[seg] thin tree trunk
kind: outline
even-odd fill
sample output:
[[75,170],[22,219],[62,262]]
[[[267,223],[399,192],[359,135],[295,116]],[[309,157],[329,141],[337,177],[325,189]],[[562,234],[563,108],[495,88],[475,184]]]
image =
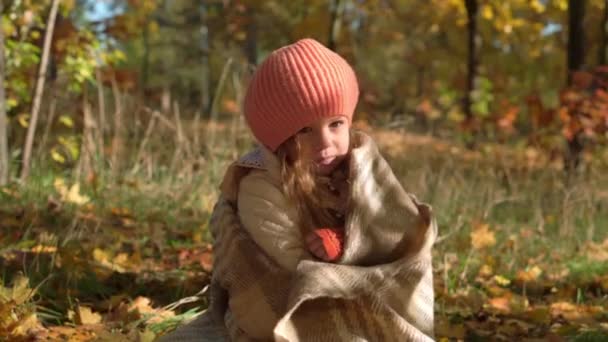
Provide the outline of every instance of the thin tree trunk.
[[55,117],[56,113],[57,101],[57,97],[55,94],[55,90],[51,88],[49,99],[50,97],[49,109],[45,127],[43,134],[36,152],[38,154],[42,153],[47,144],[47,143]]
[[38,73],[38,77],[34,96],[34,100],[31,113],[31,119],[28,128],[25,144],[21,172],[21,181],[26,181],[29,175],[32,147],[34,139],[43,92],[51,44],[58,8],[61,0],[53,0],[47,24],[42,57]]
[[94,132],[96,124],[93,117],[91,107],[88,98],[88,93],[86,89],[84,89],[82,98],[83,122],[82,141],[80,149],[80,157],[77,169],[76,179],[80,179],[83,176],[88,177],[94,170],[93,165],[93,161],[97,153],[96,141]]
[[478,5],[477,0],[466,0],[465,3],[467,11],[468,23],[467,22],[468,32],[468,51],[467,74],[466,94],[465,96],[463,110],[468,120],[471,120],[473,116],[472,109],[472,94],[474,90],[474,81],[476,77],[478,61],[477,58],[476,40],[477,34],[477,21]]
[[606,65],[607,59],[608,37],[608,0],[604,0],[604,9],[603,18],[601,24],[600,40],[598,64],[601,65]]
[[332,0],[330,3],[331,8],[330,9],[330,14],[331,14],[328,39],[328,48],[332,50],[332,51],[336,51],[336,43],[339,32],[342,7],[342,0]]
[[149,20],[147,16],[144,22],[143,34],[143,58],[141,70],[141,92],[145,92],[148,82],[149,64],[150,56],[150,52],[149,25]]
[[[3,26],[3,20],[1,15],[0,16],[0,186],[4,185],[8,182],[9,174],[8,142],[8,128],[6,115],[4,79],[5,78],[4,43],[4,36],[2,28]],[[0,1],[0,15],[3,11],[3,2]]]
[[210,108],[210,78],[209,55],[210,51],[209,40],[209,28],[207,24],[207,9],[205,4],[203,1],[200,6],[201,10],[201,25],[200,29],[201,37],[202,59],[201,82],[201,109],[195,113],[193,134],[194,140],[194,153],[198,155],[201,150],[200,145],[199,135],[201,116],[208,112]]
[[[574,72],[582,70],[585,60],[585,42],[584,27],[585,5],[586,0],[569,0],[569,24],[568,47],[567,55],[568,59],[568,85],[572,84],[572,76]],[[576,169],[580,163],[581,157],[584,147],[581,140],[582,134],[577,132],[572,139],[568,141],[568,148],[565,160],[565,165],[567,170],[569,174]]]
[[245,55],[246,53],[248,63],[251,65],[256,65],[258,56],[257,55],[257,25],[255,12],[252,7],[248,7],[248,22],[246,28]]
[[111,147],[111,171],[114,177],[117,175],[120,169],[120,163],[123,149],[124,139],[124,130],[125,128],[123,124],[123,98],[117,82],[116,77],[113,77],[112,82],[112,88],[115,101],[114,126],[114,129]]
[[99,116],[98,141],[98,145],[101,153],[103,156],[104,146],[104,140],[106,129],[106,109],[104,91],[103,84],[101,78],[101,72],[98,67],[96,71],[97,85],[98,98],[99,112]]

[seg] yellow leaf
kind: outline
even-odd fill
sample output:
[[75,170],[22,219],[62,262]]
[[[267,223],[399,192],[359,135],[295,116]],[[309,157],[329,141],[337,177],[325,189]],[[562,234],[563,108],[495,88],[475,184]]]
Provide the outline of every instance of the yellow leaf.
[[78,314],[76,316],[76,323],[80,325],[95,324],[96,324],[100,323],[102,318],[100,314],[96,313],[93,312],[91,308],[86,307],[82,306],[78,306],[77,310]]
[[57,248],[54,246],[46,246],[39,244],[31,248],[31,252],[39,254],[40,253],[53,253],[57,251]]
[[93,252],[93,259],[101,263],[107,262],[109,259],[109,258],[108,254],[104,251],[98,248],[95,248]]
[[65,202],[77,204],[78,205],[82,205],[87,203],[91,200],[88,197],[80,194],[80,188],[78,183],[74,184],[68,189],[65,183],[62,178],[57,178],[54,182],[54,186],[56,190],[61,196],[61,200]]
[[30,115],[28,114],[22,113],[17,116],[17,119],[19,123],[22,127],[27,128],[29,125],[29,119]]
[[538,0],[535,0],[530,3],[533,10],[538,13],[543,13],[547,7],[543,4]]
[[493,10],[491,6],[487,4],[484,4],[482,8],[482,17],[487,20],[491,20],[494,18],[494,14]]
[[20,319],[18,324],[11,332],[11,336],[26,336],[34,331],[43,328],[39,322],[35,313],[31,313],[26,317]]
[[0,285],[0,304],[12,301],[17,305],[23,304],[27,301],[33,296],[34,292],[29,286],[29,279],[23,275],[19,275],[15,277],[12,288],[7,288]]
[[489,264],[484,264],[480,269],[479,271],[479,275],[483,277],[489,277],[494,273],[493,270],[492,266],[488,265]]
[[64,125],[70,128],[71,128],[74,126],[74,122],[73,121],[70,117],[66,115],[62,115],[61,117],[60,115],[59,122],[60,122]]
[[66,161],[64,157],[58,152],[56,148],[53,148],[51,151],[51,156],[53,160],[62,164]]
[[504,287],[509,285],[511,281],[505,277],[501,275],[497,275],[493,277],[495,278],[494,279],[497,284]]
[[489,230],[489,224],[480,224],[476,229],[472,231],[470,236],[471,238],[471,243],[473,248],[478,250],[481,249],[494,246],[496,243],[494,232]]
[[124,265],[128,263],[128,257],[127,253],[118,253],[113,260],[113,262],[117,264]]
[[79,190],[79,184],[77,183],[73,185],[72,186],[65,199],[68,202],[73,203],[78,205],[82,205],[88,203],[90,199],[86,196],[82,195],[80,195]]

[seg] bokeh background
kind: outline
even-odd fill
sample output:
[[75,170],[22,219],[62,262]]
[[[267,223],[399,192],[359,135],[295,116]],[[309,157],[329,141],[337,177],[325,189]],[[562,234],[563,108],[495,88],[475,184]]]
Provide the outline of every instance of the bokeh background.
[[405,188],[433,206],[441,234],[434,251],[437,340],[552,340],[601,341],[608,338],[608,1],[596,0],[147,0],[2,0],[0,32],[0,306],[0,339],[140,340],[148,342],[200,314],[206,309],[205,289],[212,271],[213,254],[207,224],[226,167],[255,144],[241,116],[242,98],[253,70],[272,50],[305,37],[315,38],[346,58],[357,72],[361,93],[354,126],[374,136]]

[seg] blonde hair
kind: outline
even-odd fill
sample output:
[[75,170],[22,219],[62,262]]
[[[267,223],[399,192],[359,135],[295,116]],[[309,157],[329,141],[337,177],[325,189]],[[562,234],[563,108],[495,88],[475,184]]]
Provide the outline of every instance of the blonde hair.
[[[316,175],[313,165],[301,159],[301,145],[296,136],[292,136],[277,148],[276,153],[281,163],[281,172],[283,191],[292,204],[297,208],[301,232],[305,234],[316,228],[325,227],[336,227],[344,225],[344,219],[335,217],[336,208],[344,204],[344,194],[336,194],[328,187],[331,182],[330,178]],[[348,173],[348,157],[339,165],[337,170],[342,170]]]

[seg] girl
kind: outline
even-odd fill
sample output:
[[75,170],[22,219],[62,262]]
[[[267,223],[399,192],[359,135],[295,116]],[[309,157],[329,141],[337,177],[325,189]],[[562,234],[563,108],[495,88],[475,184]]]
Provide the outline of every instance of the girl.
[[238,160],[228,169],[221,187],[222,195],[215,208],[210,225],[214,238],[215,263],[211,288],[211,306],[207,314],[171,335],[174,340],[196,339],[211,340],[343,341],[430,340],[433,335],[433,294],[430,250],[437,232],[429,208],[404,191],[369,136],[350,130],[359,92],[355,72],[344,59],[315,40],[303,39],[273,52],[257,69],[248,88],[244,103],[245,118],[260,147]]

